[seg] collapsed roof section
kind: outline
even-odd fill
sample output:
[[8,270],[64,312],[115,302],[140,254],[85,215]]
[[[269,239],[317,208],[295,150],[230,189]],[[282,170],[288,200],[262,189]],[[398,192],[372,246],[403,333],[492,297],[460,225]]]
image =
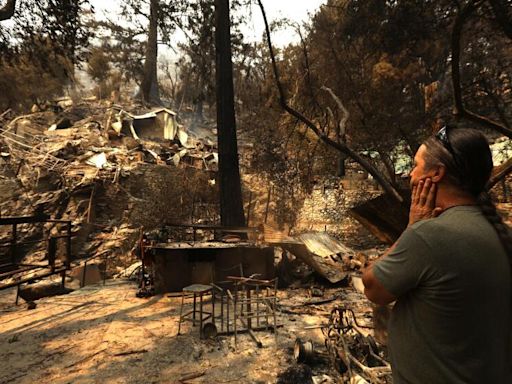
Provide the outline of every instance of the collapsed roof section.
[[350,209],[349,214],[357,220],[364,226],[374,235],[380,240],[389,244],[393,244],[398,238],[407,226],[408,220],[408,211],[406,207],[387,195],[383,194],[373,199],[369,200]]
[[184,129],[178,125],[176,118],[176,113],[166,108],[162,108],[156,109],[141,115],[136,115],[126,111],[121,108],[117,116],[118,121],[111,126],[120,134],[124,125],[129,125],[131,135],[137,140],[141,138],[152,139],[162,139],[171,140],[178,139],[184,147],[187,147],[188,135]]
[[212,148],[216,147],[216,133],[206,128],[197,126],[191,126],[186,128],[177,122],[176,116],[176,112],[166,108],[159,108],[143,114],[137,115],[126,111],[120,106],[113,107],[119,111],[115,121],[111,127],[119,134],[122,132],[126,134],[130,134],[137,140],[143,139],[154,140],[169,140],[173,141],[177,140],[183,147],[188,149],[195,148],[199,146],[206,146]]

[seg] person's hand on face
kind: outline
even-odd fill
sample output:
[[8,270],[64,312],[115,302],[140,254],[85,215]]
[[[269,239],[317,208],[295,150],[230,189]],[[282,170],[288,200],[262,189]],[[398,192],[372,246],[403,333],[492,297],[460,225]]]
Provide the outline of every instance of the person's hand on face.
[[436,202],[437,185],[429,178],[427,178],[420,181],[412,187],[411,202],[409,217],[409,226],[419,221],[436,217],[442,212],[441,208],[435,206]]

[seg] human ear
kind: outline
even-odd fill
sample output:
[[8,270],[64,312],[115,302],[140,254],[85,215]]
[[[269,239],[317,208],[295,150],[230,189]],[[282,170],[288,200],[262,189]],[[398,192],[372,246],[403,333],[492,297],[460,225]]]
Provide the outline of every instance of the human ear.
[[432,177],[431,178],[432,182],[437,183],[439,183],[444,177],[446,173],[446,167],[443,165],[439,165],[434,168],[434,173]]

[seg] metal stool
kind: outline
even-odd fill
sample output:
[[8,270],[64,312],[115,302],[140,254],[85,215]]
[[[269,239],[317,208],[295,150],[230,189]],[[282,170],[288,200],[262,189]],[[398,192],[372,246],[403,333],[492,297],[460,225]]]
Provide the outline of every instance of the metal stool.
[[[200,337],[203,338],[203,323],[210,318],[214,321],[213,315],[215,311],[215,299],[213,293],[213,287],[209,285],[194,284],[183,288],[182,300],[180,309],[180,313],[178,331],[178,335],[180,335],[181,325],[182,321],[191,321],[194,327],[199,322],[200,330]],[[193,296],[193,309],[183,314],[184,302],[185,296],[189,297]],[[203,305],[203,295],[210,295],[212,304],[211,312],[205,311]],[[199,297],[199,310],[197,310],[197,297]],[[199,319],[196,319],[196,315],[198,315]]]

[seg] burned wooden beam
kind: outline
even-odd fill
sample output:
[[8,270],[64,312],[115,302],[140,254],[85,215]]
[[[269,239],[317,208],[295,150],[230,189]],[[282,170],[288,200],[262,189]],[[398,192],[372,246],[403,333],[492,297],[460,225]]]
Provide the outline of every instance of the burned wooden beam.
[[45,222],[49,219],[49,215],[36,215],[34,216],[23,216],[15,217],[17,216],[9,217],[0,217],[0,225],[12,225],[17,224],[34,223]]
[[0,284],[0,290],[2,290],[16,286],[20,285],[21,284],[32,282],[36,280],[42,279],[59,273],[67,271],[69,269],[66,267],[61,267],[51,271],[42,274],[36,275],[31,276],[27,278],[23,278],[19,280],[4,284]]
[[493,168],[492,174],[490,180],[488,181],[487,188],[490,189],[500,181],[503,179],[512,172],[512,158],[500,165]]

